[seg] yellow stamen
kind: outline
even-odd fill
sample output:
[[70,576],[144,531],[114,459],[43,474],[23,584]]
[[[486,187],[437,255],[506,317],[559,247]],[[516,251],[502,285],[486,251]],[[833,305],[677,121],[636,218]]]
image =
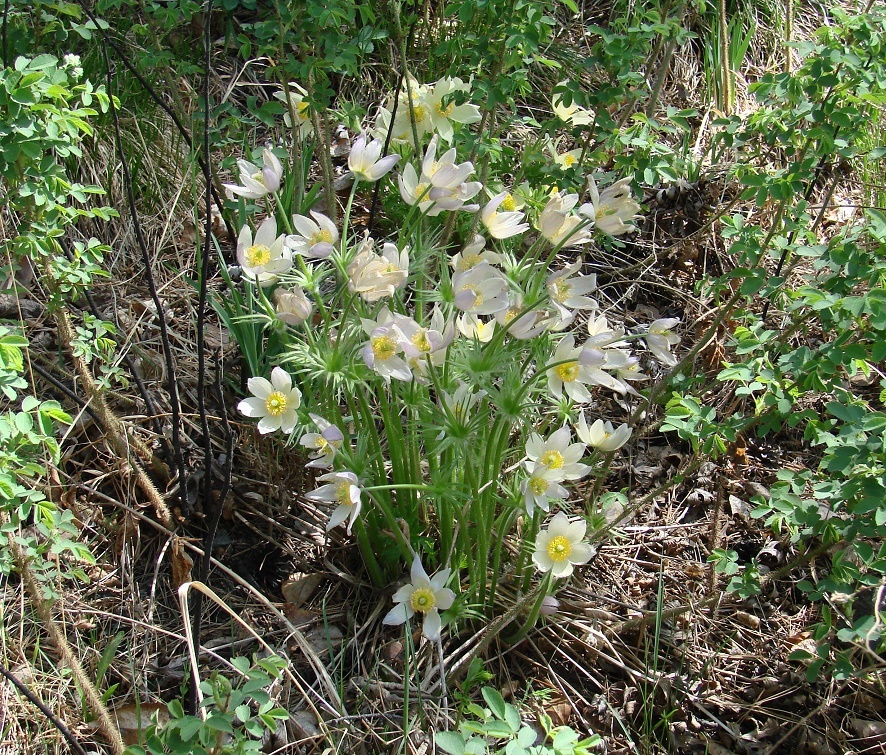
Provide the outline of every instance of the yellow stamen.
[[288,399],[282,392],[274,391],[268,397],[265,402],[266,411],[268,415],[275,417],[281,416],[286,411],[288,404]]
[[579,366],[577,361],[563,363],[554,369],[557,375],[563,382],[570,383],[577,379],[579,370]]
[[577,162],[577,158],[573,155],[566,154],[562,156],[562,160],[565,167],[570,167]]
[[371,339],[371,347],[375,358],[384,361],[394,356],[397,350],[397,345],[394,339],[386,335]]
[[341,504],[350,505],[352,504],[350,492],[351,484],[348,480],[342,480],[337,484],[335,492],[336,498]]
[[426,613],[432,610],[436,607],[436,598],[433,590],[429,587],[415,589],[409,599],[409,604],[413,611],[420,613]]
[[558,278],[554,283],[554,291],[552,292],[552,296],[556,302],[561,303],[565,302],[571,295],[573,286],[562,278]]
[[268,246],[259,244],[254,244],[247,249],[246,256],[248,267],[253,268],[260,267],[268,264],[271,259],[271,251]]
[[333,237],[331,233],[326,229],[320,229],[310,237],[309,242],[312,246],[319,243],[332,243]]
[[564,463],[564,458],[562,454],[555,449],[547,450],[540,458],[539,461],[544,465],[550,469],[559,469],[563,467]]
[[507,211],[512,211],[516,210],[516,203],[515,199],[512,194],[508,193],[499,206],[502,210]]
[[572,550],[572,545],[568,539],[561,534],[552,538],[548,544],[547,549],[548,555],[556,564],[567,560]]
[[474,253],[465,254],[463,253],[459,260],[456,268],[458,272],[463,272],[469,270],[481,262],[482,259],[480,254]]
[[414,346],[424,353],[428,353],[431,352],[432,348],[428,338],[426,329],[421,329],[415,333],[411,339]]
[[528,487],[533,494],[538,495],[543,495],[546,491],[548,487],[548,481],[541,477],[530,477],[528,483]]
[[443,106],[442,103],[437,103],[436,108],[436,112],[440,115],[444,117],[449,117],[454,109],[454,103],[451,103],[446,106]]

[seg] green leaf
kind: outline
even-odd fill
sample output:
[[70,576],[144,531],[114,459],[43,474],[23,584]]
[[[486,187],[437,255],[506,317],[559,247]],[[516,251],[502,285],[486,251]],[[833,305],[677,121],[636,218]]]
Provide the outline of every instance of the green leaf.
[[495,716],[501,720],[505,720],[506,712],[506,704],[503,698],[499,692],[493,688],[487,687],[482,688],[482,695],[485,701]]
[[464,755],[465,749],[465,739],[460,733],[451,731],[437,732],[434,737],[435,743],[438,748],[452,755]]

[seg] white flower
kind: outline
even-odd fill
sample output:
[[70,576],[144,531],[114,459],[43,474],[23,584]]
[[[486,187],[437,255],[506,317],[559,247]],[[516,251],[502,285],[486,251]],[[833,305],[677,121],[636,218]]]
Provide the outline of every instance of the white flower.
[[578,148],[562,153],[555,153],[554,158],[554,162],[562,168],[567,169],[578,163],[582,155],[583,149]]
[[[552,100],[552,108],[556,116],[565,123],[569,123],[576,126],[583,125],[588,125],[594,122],[594,116],[593,112],[580,106],[573,101],[568,107],[562,103],[562,95],[558,93],[553,95]],[[559,82],[557,87],[561,87],[567,85],[566,81]]]
[[372,250],[374,243],[368,238],[347,268],[348,278],[348,288],[351,293],[358,293],[367,302],[374,302],[386,297],[393,296],[394,292],[406,284],[409,271],[409,246],[405,246],[401,252],[393,243],[385,242],[381,255],[375,254]]
[[458,253],[452,256],[450,260],[450,265],[456,273],[465,272],[481,262],[487,262],[491,264],[498,264],[501,260],[501,256],[494,252],[484,249],[486,241],[480,234],[474,236],[472,241],[467,245]]
[[455,274],[452,279],[452,288],[455,306],[462,311],[478,315],[490,315],[507,308],[508,304],[507,296],[509,285],[507,280],[503,273],[484,261],[464,272]]
[[525,217],[524,213],[511,211],[499,212],[498,208],[509,195],[506,191],[495,196],[482,210],[481,219],[492,237],[498,239],[503,239],[518,235],[529,229],[529,225],[521,222]]
[[411,345],[417,353],[409,361],[414,371],[421,373],[426,369],[426,359],[430,358],[432,364],[440,365],[445,361],[446,351],[455,336],[455,329],[452,322],[445,322],[443,314],[436,305],[431,315],[430,327],[420,326],[413,318],[399,314],[393,314],[393,321],[402,335]]
[[239,179],[241,185],[231,184],[222,185],[232,193],[246,198],[257,199],[269,193],[274,193],[278,191],[282,181],[283,167],[280,161],[270,149],[264,149],[262,155],[263,164],[261,168],[246,160],[238,159]]
[[339,428],[318,415],[311,413],[310,418],[319,429],[320,433],[305,433],[300,440],[300,445],[313,450],[310,461],[305,467],[322,468],[328,468],[332,466],[334,457],[344,440],[344,435]]
[[579,403],[589,402],[592,398],[586,387],[590,380],[587,370],[579,360],[582,353],[582,348],[575,348],[574,338],[571,334],[564,337],[559,343],[551,361],[555,366],[547,369],[549,389],[555,398],[560,398],[564,390],[571,399]]
[[496,322],[494,319],[484,322],[478,317],[470,313],[463,313],[457,318],[456,322],[459,332],[467,338],[475,338],[482,343],[487,343],[493,338]]
[[276,306],[275,313],[277,318],[288,325],[296,326],[308,319],[313,311],[313,306],[300,287],[296,286],[292,290],[281,288],[276,289],[273,296]]
[[398,184],[402,200],[412,206],[418,204],[420,211],[433,216],[437,215],[441,211],[438,207],[434,212],[434,203],[430,198],[431,185],[429,181],[420,178],[411,163],[406,165],[403,171],[398,177]]
[[509,295],[509,303],[507,308],[496,312],[494,316],[499,325],[506,328],[509,335],[519,340],[526,340],[534,337],[547,329],[550,323],[550,319],[547,312],[540,310],[531,310],[525,311],[522,294],[512,291]]
[[610,389],[622,395],[634,391],[625,383],[609,373],[614,372],[629,366],[632,358],[629,354],[620,349],[611,348],[601,349],[585,346],[580,350],[579,363],[582,367],[586,382],[590,385],[599,385]]
[[547,530],[540,532],[537,537],[533,560],[540,571],[544,572],[551,571],[553,576],[558,578],[571,576],[574,565],[587,563],[597,550],[583,540],[586,530],[586,522],[582,520],[570,521],[563,512],[559,512],[552,520]]
[[477,405],[486,395],[486,391],[481,389],[475,393],[472,387],[460,380],[453,394],[446,391],[440,391],[440,397],[438,403],[444,415],[444,430],[437,436],[438,441],[448,434],[461,438],[467,435],[474,417],[474,410]]
[[264,286],[276,282],[278,274],[288,271],[292,265],[292,261],[286,252],[283,235],[277,236],[276,220],[269,216],[261,225],[253,238],[252,229],[245,224],[238,235],[237,258],[244,276]]
[[611,329],[605,316],[601,314],[595,317],[592,313],[587,322],[587,329],[590,337],[584,344],[585,348],[591,347],[600,348],[610,347],[617,348],[626,347],[628,342],[621,340],[625,334],[621,331],[615,331]]
[[559,312],[561,321],[565,320],[569,322],[573,319],[572,309],[578,309],[582,310],[599,308],[596,300],[586,295],[596,290],[596,274],[572,277],[581,267],[581,262],[577,261],[563,269],[552,274],[547,278],[546,287],[551,300]]
[[348,159],[348,167],[358,181],[375,182],[392,170],[399,160],[399,155],[391,155],[381,158],[383,143],[380,139],[367,142],[366,135],[361,133],[352,146]]
[[579,212],[595,222],[596,228],[611,236],[616,236],[637,230],[631,221],[635,219],[641,207],[632,197],[630,177],[621,179],[599,193],[595,181],[591,175],[590,182],[591,203],[582,205]]
[[[288,82],[289,94],[288,101],[285,90],[277,91],[274,96],[285,104],[287,109],[284,115],[284,121],[287,127],[294,129],[299,136],[303,138],[311,133],[312,127],[310,116],[310,105],[305,99],[307,91],[295,82]],[[295,125],[293,126],[292,118],[293,114],[295,118]]]
[[385,306],[380,313],[377,321],[362,319],[363,329],[370,337],[361,352],[365,364],[388,382],[393,378],[404,381],[411,381],[413,376],[406,361],[399,354],[405,352],[409,358],[417,357],[419,352],[403,335],[394,322],[390,312]]
[[348,471],[326,473],[317,480],[328,483],[305,495],[307,499],[314,501],[337,502],[338,506],[332,513],[326,528],[326,532],[348,520],[347,532],[350,536],[353,524],[359,513],[361,506],[361,492],[356,474]]
[[411,568],[411,582],[398,589],[393,597],[396,605],[383,619],[384,625],[399,625],[404,623],[417,613],[424,614],[422,632],[429,640],[436,641],[440,639],[442,623],[439,610],[446,610],[453,605],[455,598],[454,592],[445,586],[451,574],[451,569],[442,569],[430,579],[423,568],[418,555],[416,555]]
[[586,450],[585,444],[581,443],[571,444],[571,432],[569,427],[565,426],[555,431],[546,441],[537,433],[531,433],[526,445],[526,455],[531,462],[541,464],[553,473],[560,480],[576,480],[581,478],[589,471],[590,467],[579,462]]
[[452,93],[459,91],[467,92],[470,87],[459,78],[448,78],[444,77],[437,81],[423,97],[423,102],[425,106],[433,128],[445,141],[451,142],[454,134],[451,122],[466,124],[474,123],[481,120],[481,114],[478,106],[468,103],[456,105],[450,101]]
[[593,238],[587,226],[590,225],[584,217],[570,213],[577,203],[578,199],[578,194],[567,194],[561,195],[559,191],[553,193],[539,217],[537,226],[542,235],[555,246],[570,247],[590,242]]
[[612,452],[623,446],[631,436],[632,431],[626,422],[614,430],[611,422],[598,419],[589,427],[586,422],[584,412],[582,412],[575,427],[577,436],[588,445],[606,452]]
[[408,82],[404,80],[402,89],[396,96],[398,100],[396,114],[392,121],[394,97],[390,97],[385,106],[380,108],[372,132],[374,138],[384,141],[389,131],[393,140],[410,143],[416,150],[420,149],[420,144],[415,144],[413,138],[413,120],[419,143],[425,135],[433,130],[433,123],[430,117],[430,110],[425,103],[425,97],[429,90],[428,86],[419,84],[417,80],[409,75]]
[[339,237],[335,224],[325,215],[312,209],[310,213],[314,220],[302,215],[296,214],[292,216],[293,225],[298,233],[286,237],[286,244],[294,253],[315,258],[326,258],[330,256]]
[[254,396],[242,400],[238,405],[238,411],[250,418],[260,418],[257,428],[262,435],[280,429],[285,433],[291,433],[297,422],[297,410],[301,402],[301,393],[298,388],[293,386],[291,376],[279,366],[272,370],[270,381],[262,377],[253,377],[248,380],[248,389]]
[[524,466],[530,473],[530,477],[521,483],[521,490],[524,496],[524,504],[527,512],[530,516],[534,514],[536,506],[547,512],[550,506],[549,499],[564,499],[568,494],[565,488],[559,484],[559,477],[555,471],[540,463],[524,462]]
[[647,346],[657,359],[667,366],[673,367],[677,364],[677,360],[671,352],[671,348],[680,342],[680,337],[672,332],[673,327],[679,324],[680,320],[676,318],[663,318],[656,320],[650,324],[648,332],[643,338]]

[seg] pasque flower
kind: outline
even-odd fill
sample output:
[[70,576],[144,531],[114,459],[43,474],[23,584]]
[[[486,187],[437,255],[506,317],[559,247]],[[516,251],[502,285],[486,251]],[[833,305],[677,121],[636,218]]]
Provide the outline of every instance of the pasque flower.
[[312,450],[311,461],[307,462],[306,467],[321,468],[328,468],[332,466],[334,457],[344,440],[344,435],[339,428],[318,415],[311,413],[310,418],[321,432],[317,433],[305,433],[300,440],[300,445]]
[[348,158],[348,167],[357,180],[367,182],[375,182],[392,170],[400,159],[398,155],[391,155],[381,158],[383,142],[379,140],[367,141],[366,135],[361,133],[352,146]]
[[586,531],[586,522],[582,520],[570,521],[563,512],[559,512],[553,518],[547,530],[541,531],[537,537],[533,561],[541,572],[551,572],[555,578],[569,577],[573,571],[573,565],[587,563],[596,551],[590,544],[583,542]]
[[590,467],[579,462],[586,450],[586,446],[582,443],[571,443],[571,432],[569,427],[565,426],[555,431],[548,439],[544,439],[537,433],[531,433],[526,443],[526,454],[530,462],[542,464],[561,480],[574,480],[579,479],[589,472]]
[[451,574],[451,569],[442,569],[432,577],[427,576],[419,557],[416,553],[411,569],[411,581],[397,590],[393,597],[396,604],[383,619],[385,625],[396,625],[403,624],[417,613],[423,614],[422,632],[429,640],[436,641],[440,639],[442,624],[439,610],[446,610],[454,604],[455,593],[445,586]]
[[245,224],[238,235],[237,258],[245,277],[262,285],[269,285],[277,281],[278,274],[286,272],[291,268],[292,260],[285,249],[283,236],[277,236],[276,220],[269,216],[261,225],[253,238],[252,229]]
[[597,309],[598,305],[596,300],[586,295],[596,290],[596,274],[574,276],[581,268],[581,261],[578,261],[552,274],[547,278],[546,287],[551,301],[558,311],[560,320],[564,325],[570,323],[574,317],[572,309],[587,310]]
[[326,258],[330,256],[339,237],[338,231],[334,223],[325,215],[312,209],[310,213],[314,220],[299,214],[294,214],[292,218],[297,234],[293,234],[286,237],[286,244],[294,253],[315,258]]
[[360,250],[348,266],[348,288],[351,293],[358,293],[365,301],[374,302],[393,295],[395,291],[405,285],[409,271],[409,246],[399,251],[394,243],[386,242],[383,246],[381,255],[374,253],[372,240],[368,239],[361,246]]
[[278,191],[282,181],[283,167],[280,161],[270,149],[264,149],[262,155],[263,163],[261,167],[242,159],[237,160],[240,184],[222,184],[230,193],[252,199],[258,199],[269,193],[274,193]]
[[[287,109],[284,115],[284,121],[287,127],[292,128],[302,139],[311,133],[312,127],[310,116],[310,106],[306,99],[307,91],[295,82],[288,82],[289,93],[288,100],[285,90],[277,91],[274,96],[284,103]],[[293,114],[295,119],[294,124],[292,118]]]
[[567,490],[558,482],[563,479],[556,471],[541,463],[526,461],[524,465],[530,476],[521,483],[521,491],[524,496],[524,504],[527,512],[530,516],[534,514],[536,506],[545,511],[549,511],[550,499],[564,499],[567,495]]
[[348,520],[347,532],[350,536],[353,524],[359,514],[361,506],[361,492],[358,479],[354,473],[346,471],[328,473],[321,476],[317,480],[328,483],[305,495],[307,499],[314,501],[337,502],[338,506],[332,513],[326,528],[326,532]]
[[649,325],[648,332],[643,338],[647,346],[657,359],[667,366],[672,367],[677,364],[677,360],[671,352],[671,348],[680,342],[680,337],[671,330],[681,321],[676,318],[662,318],[654,321]]
[[253,377],[248,380],[248,389],[254,396],[242,400],[238,405],[238,411],[250,418],[260,418],[257,428],[262,435],[280,429],[285,433],[291,433],[297,422],[297,410],[301,402],[301,393],[298,388],[293,386],[291,376],[279,366],[272,369],[271,380],[261,377]]
[[563,194],[554,191],[538,219],[538,229],[545,238],[555,246],[571,247],[590,242],[593,238],[588,228],[589,224],[586,218],[570,213],[578,201],[578,194]]
[[276,304],[275,313],[277,318],[288,325],[297,326],[310,317],[313,310],[313,305],[299,286],[295,286],[291,289],[277,288],[274,292],[273,298]]
[[521,222],[525,216],[523,212],[511,211],[498,212],[498,208],[509,195],[507,192],[502,192],[489,201],[483,209],[481,215],[482,222],[493,238],[503,239],[518,235],[529,229],[529,225]]
[[452,142],[454,134],[452,122],[468,124],[480,121],[482,116],[478,106],[470,103],[457,105],[452,102],[452,94],[456,92],[465,92],[469,91],[469,86],[457,77],[452,78],[444,77],[437,81],[424,95],[423,100],[433,129],[447,142]]
[[624,423],[615,430],[611,422],[598,419],[588,426],[583,411],[575,427],[577,436],[586,444],[605,452],[612,452],[623,446],[631,436],[632,431],[628,424]]
[[591,203],[582,205],[579,213],[594,221],[596,228],[611,236],[617,236],[636,230],[636,226],[631,223],[636,217],[641,207],[633,198],[631,191],[631,181],[630,177],[621,179],[599,193],[595,181],[591,175],[589,189],[591,196]]
[[555,365],[547,369],[549,389],[555,398],[560,398],[565,390],[570,399],[579,403],[585,403],[590,401],[592,397],[587,388],[591,380],[586,367],[580,360],[583,349],[575,347],[574,338],[571,334],[564,337],[559,343],[550,362]]
[[455,306],[462,311],[478,315],[485,315],[494,314],[508,307],[508,301],[507,297],[509,285],[507,279],[503,273],[486,262],[482,262],[464,272],[456,273],[452,279],[452,288]]

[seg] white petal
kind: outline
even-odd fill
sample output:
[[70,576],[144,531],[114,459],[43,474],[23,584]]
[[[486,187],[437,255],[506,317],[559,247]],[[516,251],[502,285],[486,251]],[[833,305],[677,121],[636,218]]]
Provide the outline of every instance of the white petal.
[[430,587],[430,580],[420,561],[418,554],[416,554],[412,565],[410,574],[412,584],[415,586]]
[[388,625],[399,625],[405,623],[411,615],[407,606],[405,603],[400,603],[387,613],[383,620],[383,624]]
[[253,377],[248,380],[247,385],[248,388],[251,393],[258,398],[263,400],[267,399],[274,390],[274,388],[271,382],[265,378],[261,377]]
[[278,366],[273,368],[271,375],[271,383],[275,391],[279,391],[285,395],[291,391],[292,387],[292,383],[291,376],[285,370]]
[[455,594],[450,588],[443,588],[435,592],[437,607],[442,610],[446,610],[453,605],[455,598]]
[[425,614],[423,625],[423,634],[430,640],[435,641],[440,639],[442,621],[438,611],[434,609]]
[[250,397],[239,402],[238,407],[238,411],[247,417],[263,417],[267,412],[265,400],[253,397]]

